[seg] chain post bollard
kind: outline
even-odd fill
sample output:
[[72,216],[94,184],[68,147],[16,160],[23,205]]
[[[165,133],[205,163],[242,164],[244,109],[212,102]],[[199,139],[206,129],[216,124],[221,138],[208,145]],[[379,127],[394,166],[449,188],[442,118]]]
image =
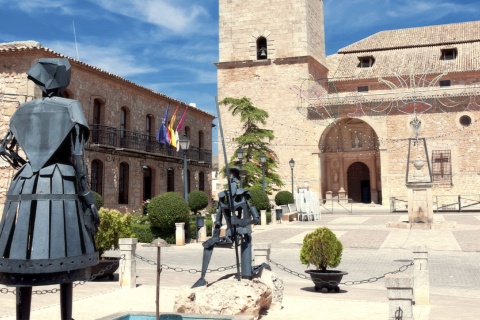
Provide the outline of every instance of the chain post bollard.
[[260,265],[264,263],[269,265],[270,257],[271,243],[256,243],[253,245],[254,257],[254,261],[255,265]]
[[184,229],[185,223],[183,222],[179,222],[181,223],[175,223],[176,229],[175,236],[176,240],[176,244],[177,246],[181,246],[185,245],[185,233]]
[[426,245],[420,245],[413,248],[414,260],[414,300],[416,304],[427,305],[429,304],[429,279],[428,256],[428,251]]
[[389,320],[398,320],[398,310],[401,310],[402,314],[402,320],[413,320],[413,277],[403,274],[387,274],[385,277],[385,286],[387,289],[387,296],[389,300]]
[[136,288],[136,263],[135,256],[136,246],[138,242],[138,238],[119,238],[119,247],[121,254],[125,257],[121,261],[119,276],[119,284],[121,288]]

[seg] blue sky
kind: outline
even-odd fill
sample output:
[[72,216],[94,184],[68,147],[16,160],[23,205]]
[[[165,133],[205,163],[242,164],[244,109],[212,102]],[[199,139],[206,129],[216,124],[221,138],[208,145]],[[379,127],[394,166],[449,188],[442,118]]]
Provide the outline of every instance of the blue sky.
[[[199,108],[216,115],[214,99],[216,92],[216,69],[213,63],[218,61],[218,0],[17,0],[0,0],[0,42],[34,40],[55,51],[75,58],[187,103],[195,102]],[[331,54],[348,45],[379,31],[422,26],[478,20],[480,16],[480,0],[324,0],[326,46],[327,54]]]

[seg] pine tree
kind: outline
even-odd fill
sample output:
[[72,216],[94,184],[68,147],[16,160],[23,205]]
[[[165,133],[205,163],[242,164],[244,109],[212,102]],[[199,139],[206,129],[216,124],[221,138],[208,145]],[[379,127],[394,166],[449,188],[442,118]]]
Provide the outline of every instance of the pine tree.
[[[219,102],[221,106],[227,106],[229,111],[235,116],[239,115],[242,123],[243,134],[233,140],[237,143],[237,149],[242,148],[244,153],[242,169],[246,171],[246,174],[242,175],[244,188],[258,187],[261,188],[262,180],[262,165],[260,159],[262,153],[266,154],[265,171],[265,192],[270,193],[274,185],[281,188],[284,185],[276,171],[278,158],[273,150],[269,148],[269,144],[274,138],[273,130],[262,128],[258,125],[266,126],[268,115],[266,111],[255,107],[249,99],[245,97],[238,99],[228,97]],[[230,159],[229,166],[238,165],[237,155],[233,154]]]

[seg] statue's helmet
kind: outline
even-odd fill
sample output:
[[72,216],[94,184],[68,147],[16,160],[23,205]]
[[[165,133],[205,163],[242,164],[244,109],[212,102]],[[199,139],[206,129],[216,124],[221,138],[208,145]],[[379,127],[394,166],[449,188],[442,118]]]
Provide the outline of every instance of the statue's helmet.
[[29,79],[39,86],[45,96],[60,96],[70,83],[71,71],[71,67],[67,58],[42,58],[34,65],[33,65],[27,73]]
[[[242,170],[238,167],[236,166],[232,166],[228,168],[229,174],[226,175],[228,176],[232,176],[236,178],[236,179],[240,179],[240,175],[244,175],[248,172],[246,170]],[[225,167],[225,171],[226,173],[226,169]]]

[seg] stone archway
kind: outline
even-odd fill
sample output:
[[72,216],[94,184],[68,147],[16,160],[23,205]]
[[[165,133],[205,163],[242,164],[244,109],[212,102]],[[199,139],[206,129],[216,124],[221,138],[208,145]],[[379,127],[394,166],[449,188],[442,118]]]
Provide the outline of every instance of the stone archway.
[[[323,199],[330,195],[334,198],[338,197],[340,190],[344,189],[347,193],[347,197],[353,199],[354,202],[372,202],[377,204],[381,204],[381,166],[378,137],[374,129],[366,122],[357,118],[346,118],[337,121],[326,129],[322,135],[319,143],[320,153],[321,187]],[[352,180],[350,181],[348,171],[352,170],[351,174],[352,178],[357,175],[355,167],[361,170],[362,176],[358,179],[358,185]]]
[[347,180],[348,188],[347,186],[348,197],[352,199],[353,202],[358,203],[371,203],[371,195],[370,172],[368,166],[362,162],[355,162],[349,166],[347,172]]

